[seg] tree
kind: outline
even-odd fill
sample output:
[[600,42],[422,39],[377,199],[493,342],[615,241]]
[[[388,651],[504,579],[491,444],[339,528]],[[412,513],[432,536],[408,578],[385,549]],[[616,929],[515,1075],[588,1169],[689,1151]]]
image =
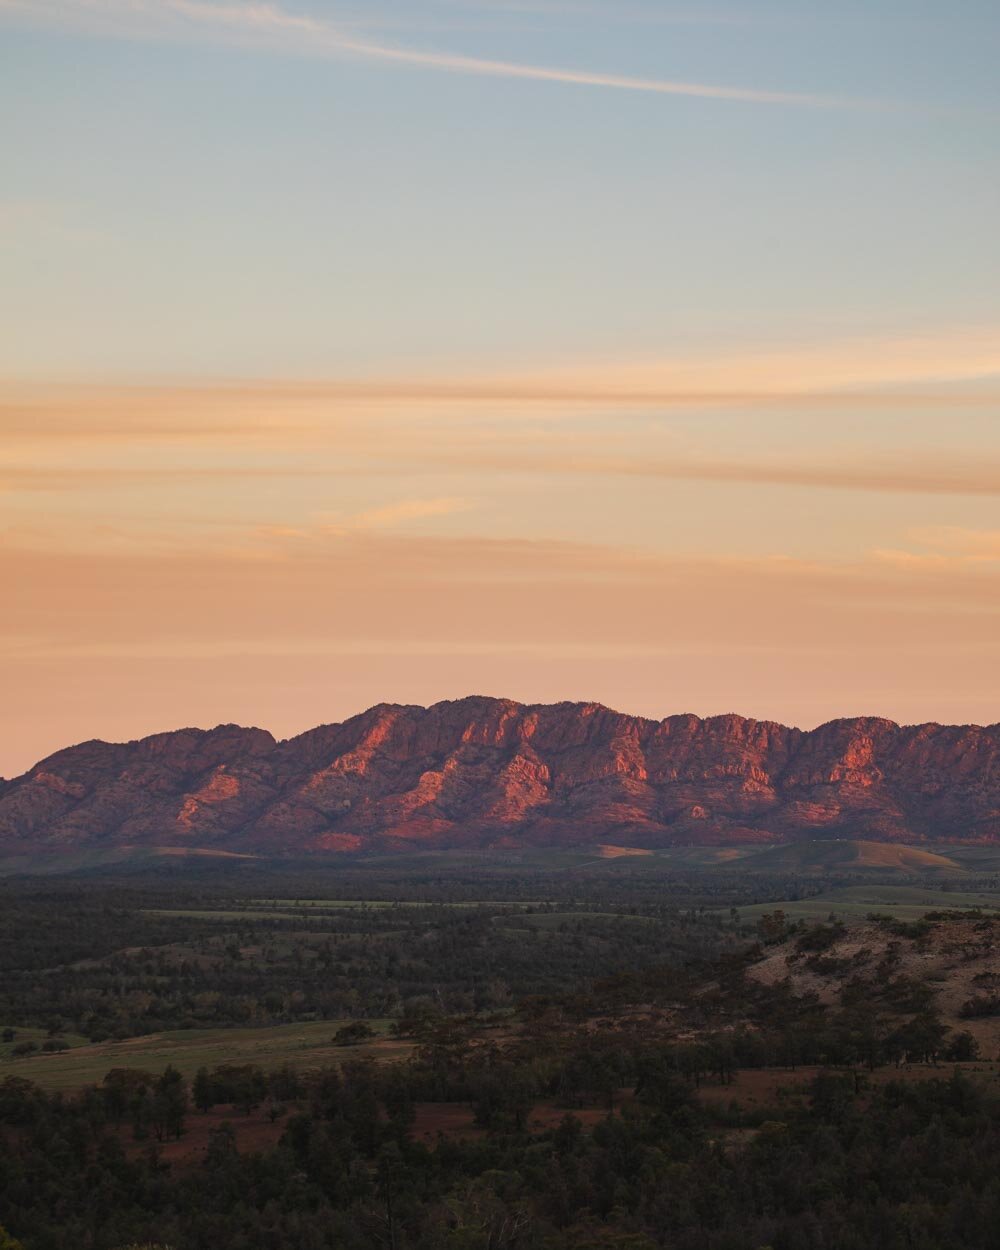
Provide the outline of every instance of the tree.
[[22,1243],[13,1238],[1,1225],[0,1227],[0,1250],[24,1250]]
[[787,918],[783,910],[776,909],[772,912],[766,912],[761,915],[756,926],[762,941],[766,944],[774,943],[783,940],[786,934]]
[[394,1065],[384,1075],[381,1096],[390,1124],[401,1134],[406,1134],[412,1125],[415,1118],[414,1100],[406,1074]]
[[350,1046],[358,1044],[375,1036],[374,1030],[365,1021],[357,1021],[341,1027],[335,1032],[333,1040],[337,1046]]
[[169,1065],[156,1082],[153,1094],[152,1117],[154,1130],[159,1141],[169,1134],[179,1138],[184,1130],[184,1119],[187,1108],[187,1090],[181,1072]]
[[676,1071],[669,1056],[662,1055],[648,1059],[642,1067],[635,1089],[636,1099],[658,1112],[672,1114],[692,1106],[693,1098],[690,1086]]
[[948,1030],[935,1011],[924,1011],[895,1031],[893,1042],[893,1049],[904,1054],[909,1062],[922,1062],[934,1063],[941,1051]]
[[981,1054],[979,1044],[975,1037],[968,1031],[962,1031],[955,1034],[950,1040],[943,1057],[950,1062],[967,1062],[977,1060]]
[[498,1128],[509,1124],[518,1132],[523,1131],[534,1100],[534,1092],[530,1079],[524,1071],[507,1064],[496,1064],[476,1075],[474,1082],[472,1102],[476,1124],[488,1128]]
[[216,1104],[214,1083],[209,1075],[207,1068],[201,1067],[197,1072],[192,1085],[192,1093],[194,1104],[199,1111],[205,1114]]
[[152,1074],[138,1069],[114,1068],[106,1074],[101,1088],[107,1114],[118,1124],[129,1111],[135,1116],[137,1107],[146,1091],[154,1080]]

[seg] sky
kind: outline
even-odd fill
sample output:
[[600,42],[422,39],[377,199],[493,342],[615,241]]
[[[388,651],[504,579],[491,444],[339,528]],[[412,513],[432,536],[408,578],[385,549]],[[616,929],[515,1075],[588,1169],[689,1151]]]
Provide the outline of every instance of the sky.
[[283,737],[386,701],[425,703],[479,692],[527,701],[592,700],[640,715],[736,713],[808,727],[845,715],[991,724],[1000,716],[1000,11],[992,0],[688,3],[647,0],[0,0],[0,774],[13,776],[50,752],[90,737],[124,740],[183,725],[258,724]]

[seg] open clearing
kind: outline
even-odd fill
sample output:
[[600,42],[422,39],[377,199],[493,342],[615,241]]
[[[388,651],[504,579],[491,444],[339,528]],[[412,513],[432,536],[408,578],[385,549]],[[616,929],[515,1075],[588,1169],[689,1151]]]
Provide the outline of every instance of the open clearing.
[[752,922],[765,913],[781,910],[791,920],[822,921],[832,914],[846,923],[859,923],[872,913],[888,914],[905,921],[917,920],[931,911],[980,909],[988,913],[1000,912],[1000,893],[941,890],[873,883],[843,887],[809,898],[797,900],[780,900],[746,906],[738,909],[741,920]]
[[208,920],[213,921],[272,920],[295,922],[304,919],[300,911],[280,911],[257,909],[238,910],[216,909],[145,909],[143,914],[162,917]]
[[459,908],[504,907],[523,908],[548,905],[546,900],[526,900],[510,901],[496,900],[446,901],[424,900],[371,900],[314,898],[310,899],[279,898],[275,899],[245,899],[246,906],[288,909],[356,909],[423,908],[436,907]]
[[274,900],[250,900],[231,908],[171,909],[145,909],[144,914],[165,917],[222,921],[263,920],[298,921],[304,919],[322,919],[328,914],[334,915],[345,910],[380,910],[439,907],[469,909],[483,908],[524,910],[533,907],[546,905],[541,902],[486,902],[480,901],[458,902],[412,902],[376,900],[278,899]]
[[[201,1066],[211,1068],[228,1063],[241,1064],[252,1063],[266,1069],[278,1068],[287,1063],[294,1068],[319,1067],[340,1063],[346,1058],[372,1055],[388,1060],[406,1057],[412,1049],[411,1043],[386,1037],[390,1023],[387,1019],[366,1021],[380,1036],[367,1043],[349,1047],[334,1046],[332,1039],[337,1029],[351,1021],[331,1020],[264,1027],[172,1031],[111,1042],[81,1045],[61,1053],[0,1060],[0,1081],[8,1076],[24,1077],[49,1090],[70,1090],[101,1082],[112,1068],[135,1068],[158,1074],[171,1064],[190,1080]],[[17,1034],[27,1037],[29,1030],[19,1030]]]
[[[7,1068],[4,1061],[13,1059],[14,1047],[26,1043],[32,1043],[40,1048],[53,1036],[45,1029],[22,1026],[13,1026],[15,1036],[11,1042],[4,1042],[0,1036],[0,1079],[7,1074]],[[75,1047],[88,1044],[87,1039],[79,1035],[71,1033],[58,1033],[57,1037],[71,1047]]]

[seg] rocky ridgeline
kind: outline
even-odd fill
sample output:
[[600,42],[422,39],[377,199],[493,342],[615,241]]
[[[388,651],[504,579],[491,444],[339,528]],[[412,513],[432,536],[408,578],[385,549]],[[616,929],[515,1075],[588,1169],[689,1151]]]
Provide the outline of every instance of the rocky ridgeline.
[[898,842],[1000,840],[1000,726],[902,726],[877,718],[833,721],[810,732],[732,715],[702,719],[688,714],[655,721],[623,715],[596,704],[525,705],[498,699],[474,697],[424,707],[381,704],[354,718],[280,742],[263,730],[227,725],[208,731],[184,729],[124,744],[91,741],[59,752],[0,789],[0,851],[6,854],[132,846],[183,846],[275,854],[396,850],[402,845],[436,848],[584,845],[610,841],[635,847],[848,837]]

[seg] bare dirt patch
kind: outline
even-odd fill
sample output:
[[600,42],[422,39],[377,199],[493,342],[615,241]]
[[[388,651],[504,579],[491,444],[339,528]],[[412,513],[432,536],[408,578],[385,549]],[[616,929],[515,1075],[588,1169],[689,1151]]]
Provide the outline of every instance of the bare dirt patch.
[[247,1115],[232,1106],[220,1105],[205,1113],[191,1112],[186,1119],[184,1134],[179,1138],[171,1138],[159,1143],[152,1137],[136,1141],[128,1127],[123,1125],[119,1131],[119,1136],[127,1155],[134,1158],[142,1155],[154,1148],[162,1161],[180,1169],[188,1169],[199,1165],[204,1159],[213,1133],[228,1124],[233,1131],[237,1148],[242,1153],[257,1153],[272,1149],[281,1138],[289,1112],[285,1112],[274,1121],[262,1110],[256,1110]]
[[769,949],[764,959],[747,970],[750,978],[769,985],[788,979],[797,994],[814,993],[826,1006],[838,1003],[845,984],[852,979],[870,983],[874,1002],[889,978],[906,978],[925,986],[932,992],[943,1022],[954,1031],[969,1031],[979,1044],[982,1060],[992,1061],[1000,1057],[1000,1010],[994,1016],[966,1017],[962,1013],[963,1006],[978,995],[1000,992],[1000,922],[991,917],[955,916],[933,922],[920,931],[901,932],[872,921],[852,926],[815,959],[797,949],[797,937]]

